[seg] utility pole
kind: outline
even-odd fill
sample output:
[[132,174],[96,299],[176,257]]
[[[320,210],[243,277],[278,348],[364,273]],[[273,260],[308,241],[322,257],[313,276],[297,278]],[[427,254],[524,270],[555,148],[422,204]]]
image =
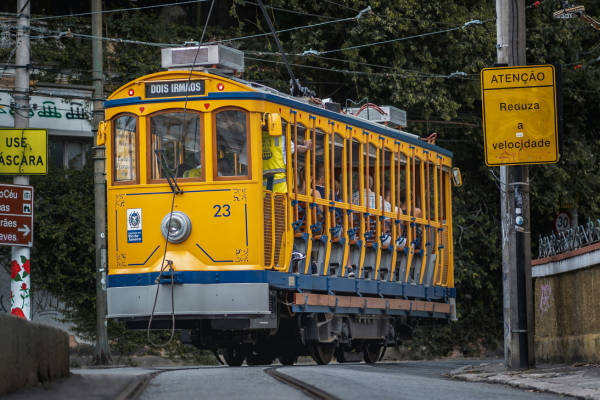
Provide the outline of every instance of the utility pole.
[[97,336],[93,362],[96,365],[106,365],[112,363],[112,358],[108,342],[106,312],[107,260],[106,231],[106,201],[105,178],[105,147],[97,144],[97,133],[99,124],[104,118],[103,102],[99,100],[103,95],[103,65],[102,42],[100,38],[102,34],[102,0],[92,0],[92,45],[94,98],[93,105],[93,116],[95,144],[93,148],[94,172],[95,216],[96,271],[96,282]]
[[[504,341],[506,366],[508,370],[535,367],[533,300],[531,270],[531,252],[528,166],[501,166],[500,172],[502,231],[502,256],[504,319]],[[526,65],[526,53],[525,44],[526,36],[525,15],[526,11],[524,0],[496,0],[497,26],[497,54],[498,64],[510,66]]]
[[[29,93],[30,85],[28,68],[24,67],[30,65],[30,45],[29,36],[30,0],[17,0],[18,26],[16,36],[17,45],[15,63],[15,99],[14,128],[25,129],[29,128]],[[29,264],[30,256],[30,247],[25,247],[11,246],[11,265],[16,261],[23,269],[23,257]],[[29,274],[20,281],[11,280],[11,296],[18,297],[18,293],[22,293],[23,286],[28,291],[24,293],[31,293],[30,276]],[[29,185],[29,175],[18,175],[13,177],[13,183],[16,185]],[[31,296],[28,302],[23,302],[22,311],[27,320],[31,320]]]

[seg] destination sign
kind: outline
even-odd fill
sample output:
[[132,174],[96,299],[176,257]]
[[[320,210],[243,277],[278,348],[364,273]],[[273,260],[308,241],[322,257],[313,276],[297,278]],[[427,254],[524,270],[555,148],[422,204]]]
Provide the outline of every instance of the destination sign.
[[0,175],[45,175],[48,171],[48,134],[46,129],[0,129]]
[[7,184],[0,184],[0,245],[21,246],[31,247],[33,243],[33,198],[34,190],[32,186],[11,185]]
[[559,133],[555,67],[551,65],[507,67],[483,69],[481,73],[482,97],[486,164],[490,166],[556,163],[559,158]]
[[192,80],[188,82],[188,80],[180,80],[182,81],[156,82],[146,82],[145,87],[145,98],[179,97],[201,95],[205,95],[205,80]]

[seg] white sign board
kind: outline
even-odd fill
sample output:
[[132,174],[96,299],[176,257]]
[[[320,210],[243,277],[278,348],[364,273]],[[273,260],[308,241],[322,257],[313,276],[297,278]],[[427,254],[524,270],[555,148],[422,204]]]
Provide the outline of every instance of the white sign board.
[[[54,97],[35,95],[31,97],[30,106],[36,105],[36,109],[31,109],[28,114],[29,118],[29,127],[47,129],[50,135],[79,136],[85,136],[93,137],[92,128],[93,130],[92,120],[91,103],[85,100],[69,99]],[[14,101],[10,94],[0,93],[0,127],[14,127],[14,116],[15,110],[11,108],[11,102]],[[28,113],[24,110],[17,111],[24,115]]]

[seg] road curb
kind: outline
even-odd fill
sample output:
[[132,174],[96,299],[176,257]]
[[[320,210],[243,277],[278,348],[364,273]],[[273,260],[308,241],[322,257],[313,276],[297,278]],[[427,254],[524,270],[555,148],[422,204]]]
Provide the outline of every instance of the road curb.
[[[569,374],[561,373],[545,373],[541,370],[540,373],[528,373],[522,372],[510,373],[479,373],[447,374],[446,376],[452,379],[458,379],[466,382],[483,383],[490,383],[508,385],[517,388],[528,390],[532,390],[572,397],[585,400],[600,400],[600,390],[583,387],[588,379],[584,378],[576,373]],[[547,382],[540,379],[549,379],[565,377],[565,375],[570,376],[569,380],[575,384],[579,378],[582,383],[580,387],[573,384],[569,385],[553,382]]]

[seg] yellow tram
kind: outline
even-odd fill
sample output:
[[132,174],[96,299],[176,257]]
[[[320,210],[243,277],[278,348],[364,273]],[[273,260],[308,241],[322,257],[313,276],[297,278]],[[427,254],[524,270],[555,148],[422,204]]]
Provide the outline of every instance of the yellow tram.
[[[453,177],[451,153],[405,132],[327,107],[316,99],[292,97],[270,88],[213,71],[170,70],[138,78],[115,91],[105,103],[106,121],[98,135],[105,135],[107,152],[108,278],[108,316],[125,322],[128,329],[147,329],[152,314],[152,329],[171,330],[173,309],[175,328],[183,330],[185,340],[203,349],[220,349],[229,365],[270,364],[276,357],[284,364],[293,364],[299,355],[311,355],[319,364],[328,363],[334,355],[339,362],[356,360],[377,361],[383,349],[410,340],[414,324],[446,324],[455,316],[454,301],[451,188]],[[285,168],[267,173],[263,167],[271,155],[266,142],[284,145]]]

